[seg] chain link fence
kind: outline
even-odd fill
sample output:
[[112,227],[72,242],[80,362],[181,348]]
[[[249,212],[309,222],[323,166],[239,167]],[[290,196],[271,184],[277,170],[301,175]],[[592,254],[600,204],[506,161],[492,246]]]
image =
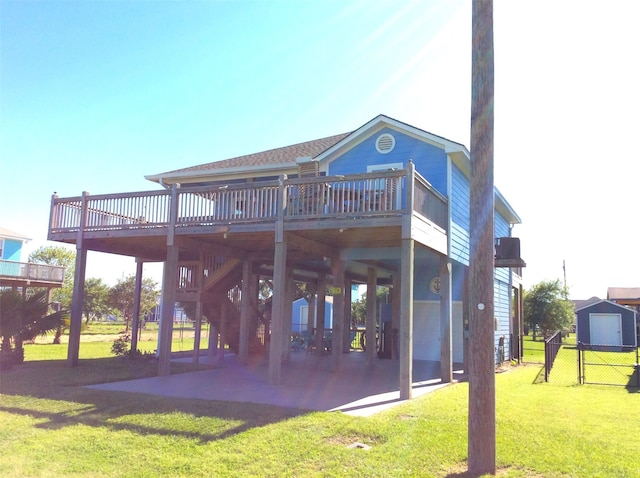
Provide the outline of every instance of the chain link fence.
[[534,341],[530,337],[525,337],[523,349],[523,361],[527,363],[541,364],[540,381],[544,380],[554,384],[565,385],[590,384],[620,386],[636,391],[640,388],[640,353],[638,347],[616,347],[593,344],[575,343],[575,336],[563,337],[561,343],[551,341],[547,346],[547,351],[545,351],[545,342],[541,339]]
[[616,385],[631,388],[640,388],[639,356],[638,347],[622,347],[579,343],[576,348],[578,355],[578,373],[579,383],[586,384]]

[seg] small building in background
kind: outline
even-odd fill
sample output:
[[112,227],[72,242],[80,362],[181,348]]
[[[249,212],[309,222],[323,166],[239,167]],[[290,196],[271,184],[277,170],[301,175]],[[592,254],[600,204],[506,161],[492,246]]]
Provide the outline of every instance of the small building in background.
[[637,347],[636,312],[632,309],[608,300],[601,300],[576,310],[577,332],[577,342],[593,350],[618,351]]

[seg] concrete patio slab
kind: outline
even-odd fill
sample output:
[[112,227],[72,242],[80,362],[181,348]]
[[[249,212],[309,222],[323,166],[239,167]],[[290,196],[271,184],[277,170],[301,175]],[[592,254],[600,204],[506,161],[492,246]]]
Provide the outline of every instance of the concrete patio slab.
[[[368,416],[403,402],[399,394],[398,362],[393,360],[375,360],[373,365],[367,364],[365,354],[359,351],[345,354],[341,368],[335,371],[330,355],[309,355],[303,352],[292,352],[289,360],[283,363],[281,384],[272,386],[268,382],[268,365],[265,359],[249,364],[241,364],[234,355],[226,355],[224,361],[216,364],[209,370],[89,386],[93,389],[143,393],[178,398],[257,403],[296,408],[305,410],[336,411],[358,416]],[[413,379],[412,394],[414,398],[446,386],[439,379],[440,367],[438,362],[415,361],[413,365]],[[200,357],[200,363],[207,363],[207,357]],[[455,374],[457,379],[463,378],[458,370]],[[191,361],[190,357],[176,360]]]

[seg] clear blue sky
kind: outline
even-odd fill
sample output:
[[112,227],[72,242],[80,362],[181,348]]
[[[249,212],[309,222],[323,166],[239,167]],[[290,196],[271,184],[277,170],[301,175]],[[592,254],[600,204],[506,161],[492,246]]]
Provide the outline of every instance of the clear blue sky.
[[[0,225],[31,237],[28,251],[45,244],[51,193],[73,197],[86,190],[93,194],[155,189],[143,176],[353,130],[381,113],[469,146],[471,51],[471,0],[415,1],[180,1],[0,1]],[[526,287],[541,280],[563,278],[562,262],[566,260],[568,284],[573,298],[604,297],[608,286],[640,286],[637,213],[640,165],[636,143],[640,124],[640,69],[638,65],[640,3],[633,0],[592,1],[496,0],[494,7],[496,68],[495,183],[524,220],[513,232],[522,239]],[[110,283],[135,271],[133,259],[90,254],[88,277],[102,277]]]

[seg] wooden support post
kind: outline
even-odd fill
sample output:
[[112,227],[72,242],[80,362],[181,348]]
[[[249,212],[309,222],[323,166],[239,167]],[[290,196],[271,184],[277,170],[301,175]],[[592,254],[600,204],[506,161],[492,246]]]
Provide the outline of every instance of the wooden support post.
[[315,333],[315,340],[316,350],[320,353],[324,353],[325,318],[326,312],[326,277],[322,275],[318,278],[317,291],[317,321]]
[[269,383],[274,385],[279,383],[281,378],[281,368],[283,349],[283,326],[285,305],[284,302],[287,298],[286,289],[286,268],[287,246],[285,242],[278,242],[275,244],[274,265],[274,288],[272,300],[271,328],[271,332],[269,354]]
[[239,347],[239,360],[243,363],[247,363],[249,354],[249,324],[251,309],[251,262],[244,259],[242,269],[242,288],[241,293],[240,316]]
[[170,375],[170,367],[173,325],[175,305],[175,296],[177,284],[178,266],[178,247],[174,245],[168,246],[167,259],[164,266],[163,279],[163,286],[161,312],[161,318],[158,345],[158,376],[166,376]]
[[414,239],[402,239],[401,264],[401,270],[402,276],[400,298],[400,342],[399,346],[400,366],[399,389],[400,387],[400,400],[412,399],[412,376],[413,354],[413,287],[414,265]]
[[343,305],[344,309],[344,314],[343,345],[343,353],[349,353],[351,349],[351,327],[352,323],[351,318],[351,294],[352,286],[353,282],[349,279],[345,277],[344,292],[344,301]]
[[217,355],[218,343],[218,330],[211,322],[209,326],[208,348],[207,355],[211,363],[216,359]]
[[201,343],[202,316],[202,303],[199,299],[196,303],[196,307],[194,327],[195,327],[194,338],[194,347],[193,361],[194,365],[199,363]]
[[292,306],[295,289],[296,286],[293,277],[293,268],[289,266],[286,269],[286,276],[285,299],[283,305],[283,318],[282,325],[283,329],[282,333],[283,341],[283,360],[287,361],[290,359],[291,349],[292,321]]
[[277,214],[275,229],[274,260],[272,308],[270,331],[269,363],[268,378],[269,383],[273,385],[280,383],[281,376],[283,333],[283,325],[286,295],[286,275],[287,247],[284,234],[284,214],[287,201],[286,187],[285,183],[286,175],[281,175],[279,179]]
[[344,298],[345,292],[344,288],[345,282],[345,265],[343,260],[334,260],[332,263],[332,271],[334,279],[334,285],[339,291],[333,297],[333,310],[332,347],[332,366],[335,371],[339,370],[342,366],[344,323]]
[[473,0],[472,5],[472,88],[470,149],[471,155],[470,210],[470,281],[471,287],[469,397],[468,428],[468,470],[471,475],[496,474],[495,371],[494,340],[494,193],[493,168],[494,146],[494,113],[493,0]]
[[407,164],[406,185],[406,207],[403,215],[402,226],[401,265],[400,306],[399,355],[400,359],[399,370],[399,378],[400,400],[412,399],[413,335],[413,296],[414,274],[414,241],[412,237],[412,227],[414,204],[415,200],[414,195],[415,169],[411,161]]
[[84,245],[84,230],[86,226],[88,202],[89,193],[85,191],[82,195],[80,217],[80,225],[77,236],[76,247],[76,255],[74,283],[71,310],[68,351],[67,358],[68,365],[74,366],[78,365],[82,318],[85,288],[85,280],[87,256],[87,250]]
[[440,353],[441,375],[441,380],[444,384],[452,382],[453,378],[452,347],[452,297],[451,293],[452,287],[452,273],[451,271],[452,265],[447,256],[440,256],[440,337],[441,349]]
[[365,331],[365,340],[367,364],[372,367],[376,357],[375,336],[377,293],[377,273],[376,269],[372,267],[368,267],[367,272],[367,285],[366,308]]
[[175,229],[177,221],[178,211],[178,184],[173,184],[170,205],[170,218],[167,236],[167,256],[164,264],[160,329],[158,341],[158,376],[166,376],[170,375],[170,364],[174,313],[178,274],[179,249],[175,242]]
[[217,351],[217,363],[220,365],[224,363],[225,359],[225,352],[227,340],[227,315],[228,317],[230,303],[226,297],[220,305],[220,328],[219,332],[220,336],[219,345]]
[[[399,360],[399,338],[401,306],[400,308],[401,300],[401,279],[399,273],[395,273],[392,277],[393,286],[391,292],[392,323],[392,358],[395,360]],[[382,331],[382,324],[380,324],[380,331]]]
[[129,357],[133,359],[138,348],[138,340],[140,325],[140,319],[141,299],[142,289],[143,267],[143,263],[140,259],[136,259],[136,272],[134,290],[134,299],[132,320],[131,341],[131,346],[130,350],[135,353]]
[[67,361],[70,366],[78,366],[82,317],[85,287],[84,289],[86,267],[87,253],[87,249],[78,249],[76,253],[75,270],[73,292],[73,298],[72,302]]
[[316,296],[316,291],[315,284],[308,282],[307,285],[308,308],[307,309],[307,325],[306,329],[309,334],[312,334],[316,327],[315,321],[317,305]]

